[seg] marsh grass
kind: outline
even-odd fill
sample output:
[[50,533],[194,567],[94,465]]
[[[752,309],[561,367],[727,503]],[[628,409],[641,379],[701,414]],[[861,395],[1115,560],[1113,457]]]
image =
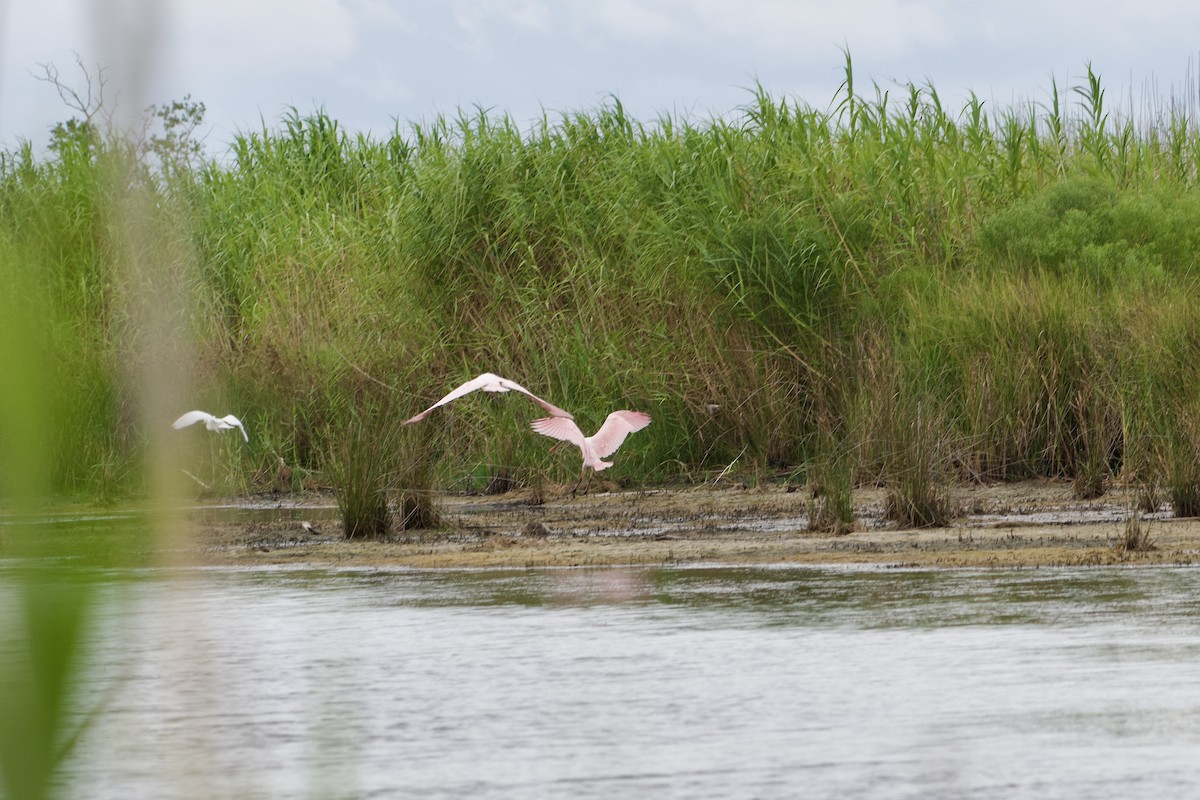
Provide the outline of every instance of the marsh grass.
[[330,453],[327,470],[335,491],[345,539],[384,539],[391,533],[392,523],[389,499],[393,477],[387,469],[383,456],[375,447],[371,436],[354,429],[343,429],[347,438],[338,449]]
[[884,478],[887,488],[885,516],[902,528],[944,527],[955,515],[949,492],[950,475],[949,444],[945,438],[945,426],[939,419],[936,411],[918,402],[899,400],[887,407]]
[[860,410],[854,406],[865,398],[860,392],[848,401],[844,395],[836,392],[834,396],[820,393],[816,407],[819,440],[815,449],[817,453],[808,471],[809,502],[808,507],[808,530],[843,535],[852,532],[854,523],[853,489],[861,464],[865,424]]
[[[194,300],[186,325],[196,350],[197,380],[215,400],[253,419],[258,436],[211,475],[219,492],[277,485],[279,458],[296,475],[321,475],[333,454],[323,433],[357,397],[345,381],[330,391],[330,375],[350,364],[395,394],[398,414],[414,410],[464,373],[500,370],[596,421],[615,406],[645,408],[656,422],[621,452],[624,470],[649,480],[701,475],[729,464],[763,475],[836,460],[822,431],[841,396],[877,404],[897,387],[878,375],[884,356],[861,343],[888,340],[913,404],[937,411],[936,449],[950,449],[951,479],[1004,480],[1043,475],[1074,479],[1081,496],[1092,496],[1125,470],[1123,460],[1182,433],[1129,424],[1198,388],[1195,297],[1200,254],[1200,201],[1195,197],[1199,128],[1183,103],[1141,103],[1171,112],[1144,116],[1114,104],[1092,69],[1037,103],[991,109],[976,98],[950,109],[932,85],[873,86],[864,95],[847,54],[843,87],[826,107],[771,96],[760,87],[734,113],[706,120],[664,116],[649,122],[631,119],[619,101],[542,119],[523,131],[506,115],[480,110],[433,118],[378,140],[349,134],[324,112],[289,111],[277,125],[239,134],[222,160],[175,158],[171,169],[138,173],[153,207],[167,208],[199,267],[179,277]],[[46,158],[23,146],[0,155],[0,244],[36,275],[52,362],[61,365],[60,419],[48,467],[56,493],[111,498],[139,492],[145,451],[130,413],[123,306],[104,154],[123,145],[79,126],[59,129]],[[500,463],[516,481],[540,456],[537,442],[489,411],[472,430],[440,431],[430,442],[429,484],[454,487],[483,464]],[[854,447],[855,480],[878,478],[885,448]],[[141,247],[154,259],[167,237],[158,234]],[[862,430],[860,440],[897,442]]]
[[399,485],[402,465],[397,424],[392,417],[383,410],[386,406],[376,401],[361,407],[345,409],[343,418],[328,427],[326,434],[329,449],[326,458],[326,474],[335,490],[345,538],[350,539],[385,539],[392,531],[392,513],[389,498]]
[[809,477],[810,497],[808,505],[808,530],[839,535],[849,534],[854,527],[853,486],[854,468],[847,456],[838,454],[814,466]]
[[434,455],[428,448],[428,438],[421,436],[419,432],[403,431],[409,436],[401,441],[400,448],[401,466],[395,494],[396,511],[394,517],[394,529],[398,531],[427,530],[440,527],[441,518],[433,498],[435,493],[432,478],[432,466],[435,461]]
[[1134,477],[1134,509],[1137,513],[1150,514],[1158,511],[1162,492],[1156,478],[1150,478]]
[[441,519],[432,498],[433,492],[430,488],[420,489],[410,484],[399,492],[395,517],[395,530],[404,531],[437,529],[440,525]]
[[1176,441],[1169,445],[1165,460],[1164,471],[1165,491],[1175,517],[1200,517],[1200,465],[1197,461],[1197,449],[1189,443]]
[[1136,509],[1130,509],[1123,525],[1121,533],[1115,545],[1116,549],[1122,553],[1131,553],[1151,551],[1155,549],[1151,536],[1151,524],[1147,521],[1143,521]]
[[338,398],[348,395],[355,397],[354,403],[330,402],[331,418],[320,433],[327,449],[324,460],[325,475],[336,492],[345,538],[384,538],[396,531],[436,528],[440,519],[433,502],[432,470],[438,448],[443,446],[435,422],[403,427],[401,421],[411,415],[394,388],[381,385],[363,369],[344,365],[331,372],[328,390]]
[[[1162,492],[1176,517],[1200,517],[1200,420],[1196,416],[1200,409],[1194,394],[1195,388],[1171,376],[1168,383],[1155,393],[1154,400],[1146,404],[1150,412],[1142,425],[1145,429],[1143,438],[1147,443],[1139,457],[1146,463],[1138,479],[1154,487],[1156,495]],[[1164,370],[1169,369],[1168,364],[1155,365]]]
[[1074,468],[1075,475],[1072,486],[1073,496],[1078,500],[1092,500],[1102,496],[1106,493],[1111,475],[1110,466],[1114,459],[1115,444],[1113,440],[1114,427],[1105,416],[1106,407],[1099,400],[1091,396],[1090,391],[1081,391],[1077,394],[1074,410],[1078,426],[1079,443]]

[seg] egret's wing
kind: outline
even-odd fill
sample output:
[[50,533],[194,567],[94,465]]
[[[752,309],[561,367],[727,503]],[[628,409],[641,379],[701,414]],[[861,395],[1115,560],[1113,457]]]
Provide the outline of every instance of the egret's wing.
[[222,420],[232,426],[239,428],[246,442],[249,442],[248,436],[242,422],[234,415],[230,414],[222,418]]
[[215,418],[211,414],[198,410],[194,410],[186,413],[179,417],[173,424],[173,428],[180,429],[191,425],[201,421],[205,421]]
[[652,418],[647,414],[642,412],[627,410],[619,410],[611,413],[598,431],[591,438],[592,445],[599,458],[607,457],[616,451],[630,433],[640,430],[650,424]]
[[469,393],[483,388],[496,379],[496,376],[489,373],[484,373],[462,384],[425,410],[405,421],[404,424],[411,424],[422,420],[435,409]]
[[531,399],[549,413],[556,417],[573,419],[573,415],[568,412],[537,396],[522,386],[513,381],[503,378],[498,378],[500,385],[507,390],[520,392]]
[[546,436],[569,442],[583,450],[585,444],[584,435],[572,419],[564,417],[548,417],[535,420],[531,423],[531,427],[534,431]]

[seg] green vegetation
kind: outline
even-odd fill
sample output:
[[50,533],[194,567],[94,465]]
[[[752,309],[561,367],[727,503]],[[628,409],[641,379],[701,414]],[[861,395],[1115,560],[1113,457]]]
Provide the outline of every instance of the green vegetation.
[[[383,538],[393,531],[436,527],[437,515],[433,508],[430,486],[430,455],[424,451],[427,427],[402,431],[396,421],[405,417],[395,406],[393,390],[361,381],[352,402],[335,402],[330,404],[338,419],[322,437],[331,447],[324,460],[326,477],[336,492],[345,538]],[[390,504],[394,498],[397,507],[394,515]]]
[[[38,320],[38,356],[53,390],[44,471],[53,494],[99,499],[146,492],[149,436],[184,405],[154,413],[141,395],[155,364],[144,341],[165,326],[178,333],[191,368],[187,406],[238,413],[250,430],[250,444],[195,454],[189,470],[220,493],[278,487],[281,459],[295,487],[306,478],[328,483],[348,465],[344,442],[366,443],[380,476],[424,488],[473,486],[499,471],[530,483],[569,477],[539,437],[528,435],[529,407],[476,396],[456,403],[418,435],[398,422],[462,380],[486,369],[510,376],[573,410],[587,429],[616,407],[645,408],[656,420],[626,451],[614,476],[638,482],[710,477],[732,462],[754,474],[827,474],[830,487],[871,480],[893,487],[896,516],[916,522],[944,519],[938,486],[951,479],[1073,478],[1082,497],[1134,476],[1196,514],[1200,343],[1196,304],[1200,231],[1198,121],[1174,101],[1142,120],[1108,107],[1097,75],[1037,103],[996,110],[973,98],[963,109],[946,109],[932,85],[859,94],[848,57],[844,84],[828,111],[759,92],[727,119],[633,121],[615,98],[598,109],[548,117],[524,132],[509,118],[475,110],[413,126],[381,141],[348,134],[324,113],[286,115],[279,128],[245,132],[218,159],[203,158],[189,137],[204,107],[186,101],[157,110],[165,133],[138,145],[79,119],[58,127],[45,158],[23,145],[0,156],[0,258]],[[171,314],[148,325],[146,297],[172,294]],[[138,197],[139,237],[122,233],[132,196]]]

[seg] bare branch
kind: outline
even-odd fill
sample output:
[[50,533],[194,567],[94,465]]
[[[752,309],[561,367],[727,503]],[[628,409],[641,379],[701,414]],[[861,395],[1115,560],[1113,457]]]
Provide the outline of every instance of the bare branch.
[[82,115],[84,123],[91,123],[95,116],[105,110],[104,95],[108,80],[103,66],[97,64],[94,74],[87,68],[79,54],[75,53],[75,60],[83,79],[83,85],[80,89],[67,83],[62,77],[57,67],[51,62],[38,64],[43,74],[30,73],[35,79],[52,85],[65,105],[73,111]]

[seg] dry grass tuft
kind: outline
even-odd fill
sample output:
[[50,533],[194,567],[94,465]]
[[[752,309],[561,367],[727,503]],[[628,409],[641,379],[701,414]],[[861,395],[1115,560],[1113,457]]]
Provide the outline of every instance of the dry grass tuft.
[[1137,511],[1133,509],[1127,516],[1122,533],[1115,546],[1120,553],[1129,553],[1146,552],[1156,549],[1150,537],[1150,523],[1142,521]]

